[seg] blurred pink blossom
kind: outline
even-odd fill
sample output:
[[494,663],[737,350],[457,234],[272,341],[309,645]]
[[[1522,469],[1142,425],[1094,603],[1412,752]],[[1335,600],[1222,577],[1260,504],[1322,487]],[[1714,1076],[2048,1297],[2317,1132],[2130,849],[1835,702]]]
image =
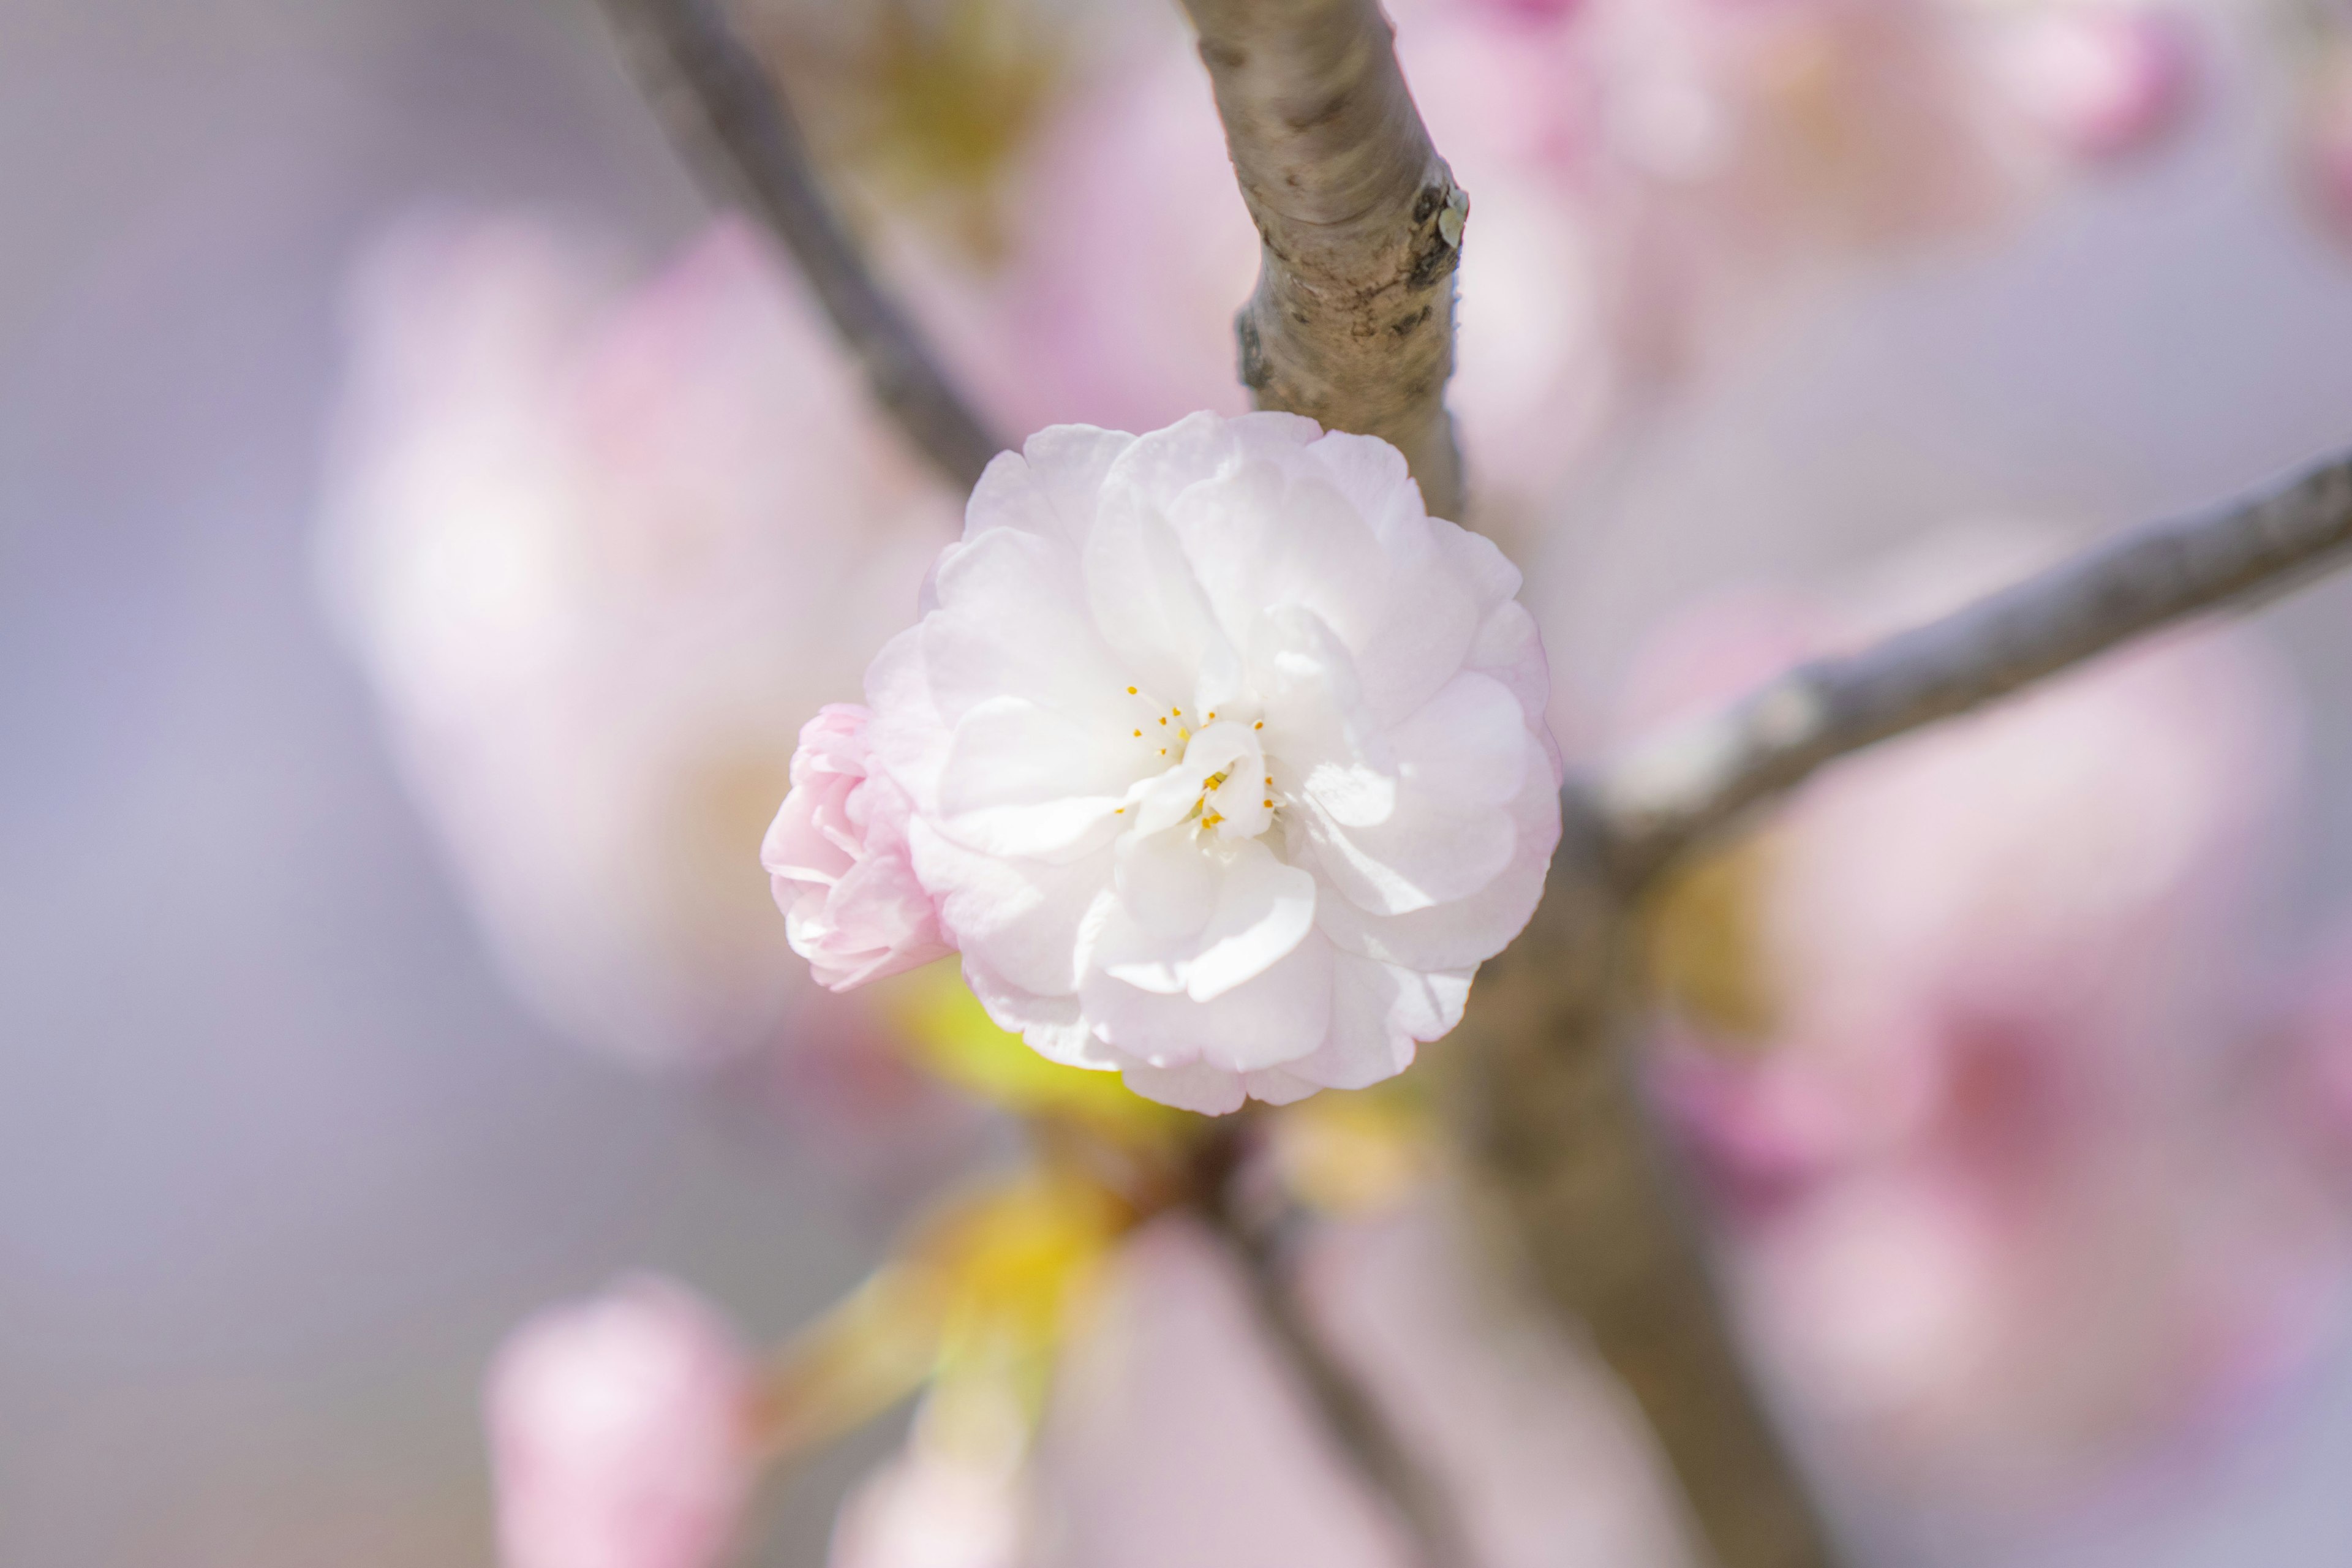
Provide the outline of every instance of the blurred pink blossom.
[[1008,255],[991,266],[913,250],[903,257],[919,299],[962,371],[998,417],[1017,435],[1067,422],[1138,431],[1160,428],[1199,408],[1238,415],[1249,405],[1238,375],[1232,320],[1256,279],[1260,242],[1239,196],[1206,79],[1177,10],[1160,6],[1128,18],[1134,37],[1079,82],[1043,129],[1016,174]]
[[1026,1462],[1028,1415],[1010,1386],[976,1382],[969,1376],[944,1384],[920,1409],[904,1450],[861,1484],[844,1503],[835,1523],[828,1568],[1030,1568],[1033,1521]]
[[2042,179],[1966,29],[1941,0],[1783,0],[1772,5],[1716,0],[1603,0],[1536,10],[1463,0],[1399,0],[1400,55],[1434,139],[1474,198],[1462,266],[1463,333],[1455,395],[1475,477],[1510,507],[1539,501],[1598,438],[1721,357],[1824,276],[1874,251],[1935,239],[1993,220],[2034,193]]
[[2009,25],[2009,36],[2001,40],[2002,68],[2023,111],[2065,151],[2085,158],[2109,158],[2143,148],[2178,126],[2194,88],[2195,43],[2185,18],[2171,10],[2118,0],[2060,0]]
[[412,221],[369,253],[352,295],[352,357],[328,473],[323,555],[331,607],[380,700],[394,748],[507,975],[535,1009],[573,1036],[645,1060],[709,1058],[774,1041],[789,1019],[803,1049],[864,1032],[864,1008],[819,993],[787,949],[751,852],[785,785],[795,725],[845,688],[914,605],[927,560],[952,531],[953,503],[898,446],[798,286],[747,226],[723,222],[649,279],[635,284],[594,240],[526,216]]
[[[2310,1345],[2336,1260],[2311,1176],[2283,1146],[2276,1110],[2239,1090],[2259,965],[2246,927],[2275,829],[2293,803],[2296,710],[2251,637],[2207,630],[2128,653],[2004,705],[1842,764],[1801,793],[1748,851],[1752,950],[1769,1019],[1755,1038],[1688,1010],[1669,1023],[1662,1091],[1718,1177],[1740,1240],[1737,1275],[1765,1336],[1801,1386],[1885,1468],[1946,1486],[2055,1481],[2139,1438],[2227,1407]],[[1734,689],[1770,671],[1794,645],[1836,646],[1876,625],[1908,624],[2021,572],[2037,553],[2022,542],[1981,539],[1931,545],[1864,596],[1863,616],[1753,600],[1724,616],[1724,652],[1711,654],[1704,611],[1640,680],[1650,710],[1676,708],[1710,679]]]
[[940,933],[935,903],[915,879],[906,832],[912,804],[889,778],[869,772],[868,710],[857,705],[830,704],[804,726],[792,765],[792,786],[763,843],[761,856],[795,951],[809,961],[819,983],[837,992],[929,962],[953,951]]
[[746,1504],[756,1468],[748,1428],[752,1371],[731,1331],[704,1304],[679,1287],[656,1279],[623,1280],[597,1298],[549,1310],[518,1328],[499,1352],[487,1385],[488,1414],[498,1489],[500,1547],[505,1568],[713,1568],[727,1552]]

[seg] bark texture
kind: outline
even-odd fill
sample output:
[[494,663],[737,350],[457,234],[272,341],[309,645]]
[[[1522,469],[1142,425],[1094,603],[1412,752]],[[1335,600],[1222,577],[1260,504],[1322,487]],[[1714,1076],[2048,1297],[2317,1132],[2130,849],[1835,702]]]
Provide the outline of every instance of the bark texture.
[[1374,0],[1184,0],[1197,30],[1242,194],[1263,240],[1261,279],[1237,320],[1240,374],[1258,407],[1305,414],[1328,427],[1384,437],[1402,450],[1433,514],[1459,519],[1464,497],[1462,464],[1444,393],[1453,367],[1454,273],[1469,202],[1432,145],[1396,64],[1390,26]]

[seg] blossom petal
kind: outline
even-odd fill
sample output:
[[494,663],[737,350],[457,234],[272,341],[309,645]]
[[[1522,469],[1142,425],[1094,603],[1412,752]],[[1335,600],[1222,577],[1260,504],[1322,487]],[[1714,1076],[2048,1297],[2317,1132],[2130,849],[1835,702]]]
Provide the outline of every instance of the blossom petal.
[[940,783],[938,807],[950,836],[973,848],[1004,855],[1036,855],[1066,859],[1105,845],[1118,829],[1115,814],[1124,801],[1129,768],[1114,743],[1056,714],[1021,700],[1003,697],[980,705],[956,726]]
[[1525,742],[1531,752],[1520,795],[1509,808],[1515,833],[1514,852],[1508,864],[1476,891],[1453,901],[1384,913],[1356,899],[1324,899],[1318,906],[1318,925],[1342,951],[1428,971],[1471,968],[1499,952],[1533,917],[1561,830],[1559,797],[1541,763],[1545,752],[1532,736]]
[[1314,473],[1291,473],[1264,459],[1253,459],[1184,490],[1170,506],[1167,517],[1226,637],[1237,645],[1245,644],[1258,617],[1269,609],[1296,605],[1314,612],[1347,642],[1368,635],[1387,585],[1386,564],[1371,531],[1339,491]]
[[1319,812],[1340,823],[1367,826],[1387,820],[1395,809],[1396,779],[1385,750],[1361,720],[1352,661],[1343,645],[1319,618],[1303,608],[1292,607],[1262,617],[1251,650],[1250,668],[1267,715],[1266,751],[1279,760],[1276,780],[1314,798]]
[[1197,1061],[1163,1068],[1131,1061],[1122,1068],[1122,1080],[1130,1090],[1147,1100],[1206,1115],[1224,1115],[1240,1109],[1247,1097],[1243,1075]]
[[1011,984],[1046,995],[1072,995],[1089,957],[1093,927],[1098,925],[1112,897],[1110,847],[1063,863],[975,853],[919,821],[911,824],[910,839],[915,873],[928,885],[946,889],[940,904],[940,921],[969,963],[983,963]]
[[1416,1044],[1443,1037],[1461,1022],[1473,976],[1469,971],[1423,972],[1341,953],[1335,967],[1333,1023],[1326,1040],[1313,1054],[1286,1065],[1284,1070],[1307,1082],[1332,1089],[1360,1089],[1395,1076],[1413,1062]]
[[1250,1097],[1276,1106],[1291,1104],[1312,1096],[1326,1086],[1282,1068],[1267,1068],[1241,1075],[1241,1080]]
[[965,536],[968,540],[992,529],[1008,528],[1054,538],[1077,548],[1092,530],[1101,482],[1113,462],[1136,441],[1133,436],[1087,426],[1051,426],[1029,437],[1021,453],[1003,452],[991,461],[973,490],[966,510]]
[[1216,910],[1203,932],[1200,949],[1190,963],[1186,990],[1195,1002],[1210,1003],[1262,974],[1296,949],[1313,929],[1317,882],[1308,871],[1282,863],[1260,843],[1245,840],[1234,849],[1233,864],[1226,869]]
[[984,702],[1006,696],[1017,697],[1099,727],[1105,738],[1125,735],[1135,707],[1111,674],[1114,659],[1081,601],[1076,566],[1059,542],[1004,528],[952,549],[937,575],[940,608],[925,622],[924,655],[935,702],[950,722]]
[[1268,970],[1296,948],[1313,928],[1316,886],[1311,873],[1282,863],[1262,844],[1248,840],[1211,848],[1195,842],[1191,830],[1182,828],[1125,842],[1119,847],[1119,907],[1106,924],[1093,960],[1106,973],[1147,992],[1171,996],[1182,992],[1200,1003],[1214,1000]]
[[1102,1039],[1148,1065],[1165,1068],[1199,1060],[1238,1072],[1278,1065],[1313,1051],[1328,1031],[1334,952],[1319,932],[1310,932],[1288,955],[1259,975],[1209,1002],[1150,993],[1096,970],[1082,983],[1079,994],[1083,1009]]
[[1091,1070],[1115,1070],[1131,1064],[1093,1034],[1076,995],[1042,996],[1008,984],[985,964],[967,958],[963,971],[967,984],[998,1027],[1019,1035],[1029,1047],[1054,1063]]
[[1082,555],[1087,600],[1097,627],[1132,683],[1172,704],[1193,691],[1205,666],[1237,666],[1230,641],[1220,627],[1178,536],[1160,511],[1158,500],[1140,488],[1118,482],[1156,437],[1146,437],[1113,466],[1097,522]]
[[1480,673],[1459,674],[1411,717],[1390,728],[1387,736],[1403,782],[1423,798],[1457,811],[1507,805],[1520,792],[1527,758],[1528,725],[1517,699],[1497,680]]

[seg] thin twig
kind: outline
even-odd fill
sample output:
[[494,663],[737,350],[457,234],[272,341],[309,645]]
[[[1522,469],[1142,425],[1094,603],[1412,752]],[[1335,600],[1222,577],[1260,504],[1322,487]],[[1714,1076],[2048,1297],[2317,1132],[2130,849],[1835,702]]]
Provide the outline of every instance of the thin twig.
[[648,67],[658,67],[651,96],[673,108],[672,122],[701,151],[715,152],[724,178],[786,245],[881,404],[919,449],[958,488],[968,490],[1003,444],[957,388],[897,302],[886,292],[823,193],[803,141],[775,81],[729,25],[719,0],[607,0],[619,26],[641,40]]
[[1283,1240],[1285,1225],[1251,1215],[1236,1199],[1233,1181],[1215,1181],[1202,1196],[1202,1214],[1228,1244],[1240,1264],[1260,1325],[1320,1418],[1321,1426],[1359,1477],[1392,1513],[1405,1535],[1415,1568],[1471,1568],[1475,1560],[1449,1493],[1401,1440],[1369,1390],[1334,1353],[1300,1308]]
[[1608,861],[1622,888],[1637,888],[1681,851],[1839,756],[1988,702],[2193,615],[2262,600],[2352,559],[2352,457],[2334,459],[2267,493],[2197,518],[2143,529],[2082,553],[1940,619],[1854,654],[1809,662],[1772,680],[1727,711],[1671,732],[1601,771],[1580,804],[1599,813],[1610,840]]
[[1469,202],[1432,145],[1394,58],[1391,28],[1375,0],[1183,0],[1197,29],[1243,195],[1264,239],[1259,286],[1237,320],[1241,374],[1258,407],[1301,413],[1331,428],[1382,437],[1402,450],[1433,514],[1459,519],[1463,496],[1462,464],[1444,397],[1454,358],[1454,276]]

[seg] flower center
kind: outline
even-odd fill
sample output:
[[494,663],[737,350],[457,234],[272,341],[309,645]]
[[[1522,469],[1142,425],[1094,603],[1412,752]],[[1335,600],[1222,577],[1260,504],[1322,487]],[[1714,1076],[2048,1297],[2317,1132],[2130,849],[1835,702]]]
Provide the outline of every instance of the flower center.
[[[1270,828],[1284,799],[1275,784],[1275,769],[1263,752],[1265,721],[1211,710],[1198,714],[1198,729],[1181,706],[1154,707],[1145,721],[1129,724],[1129,743],[1148,749],[1140,759],[1147,773],[1130,805],[1116,815],[1134,816],[1137,829],[1150,832],[1189,824],[1197,837],[1228,840],[1255,837]],[[1129,693],[1149,702],[1135,687]]]

